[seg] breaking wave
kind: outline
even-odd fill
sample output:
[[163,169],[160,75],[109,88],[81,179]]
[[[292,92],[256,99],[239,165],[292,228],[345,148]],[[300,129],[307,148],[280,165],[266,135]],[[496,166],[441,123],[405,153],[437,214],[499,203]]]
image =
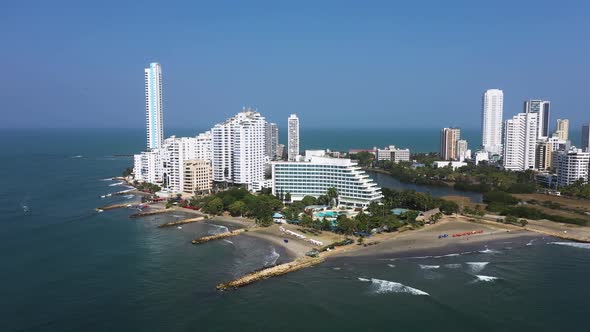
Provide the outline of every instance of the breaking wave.
[[119,186],[124,184],[124,182],[118,182],[116,183],[110,184],[108,185],[112,187],[115,186]]
[[229,229],[225,226],[213,224],[208,224],[215,227],[215,229],[208,231],[208,234],[213,235],[229,232]]
[[420,268],[423,269],[427,270],[434,269],[439,269],[440,267],[440,265],[427,265],[419,264]]
[[375,293],[379,294],[394,293],[406,293],[410,294],[415,295],[429,296],[429,294],[421,290],[407,286],[403,284],[391,281],[377,279],[373,278],[369,280],[364,278],[357,278],[361,281],[366,282],[370,281]]
[[460,264],[445,264],[444,267],[447,268],[452,269],[461,268],[462,265]]
[[466,264],[468,265],[471,272],[475,274],[483,270],[489,262],[467,262]]
[[500,251],[487,248],[481,251],[479,251],[479,253],[490,254],[496,253],[500,253]]
[[397,266],[393,264],[387,264],[387,266],[389,266],[390,268],[394,268]]
[[276,251],[275,247],[271,247],[272,249],[270,254],[266,256],[265,255],[265,259],[264,266],[268,266],[275,265],[277,261],[280,256],[280,254]]
[[494,281],[498,279],[497,277],[481,275],[476,275],[477,280],[475,281],[490,282]]
[[567,246],[584,249],[590,249],[590,243],[586,243],[568,242],[550,242],[550,244],[560,245]]

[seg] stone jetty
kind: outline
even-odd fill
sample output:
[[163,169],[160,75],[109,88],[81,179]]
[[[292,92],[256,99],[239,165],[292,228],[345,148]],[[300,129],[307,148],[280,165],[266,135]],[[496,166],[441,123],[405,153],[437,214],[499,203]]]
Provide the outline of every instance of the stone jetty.
[[235,236],[247,231],[246,229],[239,229],[231,231],[203,237],[192,240],[192,244],[200,244],[211,241],[230,237]]
[[117,204],[105,206],[100,207],[96,208],[97,211],[101,210],[103,211],[115,209],[120,208],[125,208],[130,206],[130,204],[129,203],[126,203],[122,204]]
[[133,214],[130,215],[129,218],[136,218],[154,215],[166,213],[170,212],[170,210],[164,209],[159,209],[161,210],[157,210],[145,212],[141,212]]
[[174,221],[159,225],[158,228],[163,228],[177,226],[190,223],[198,222],[206,219],[203,217],[195,217],[197,218],[192,218],[175,221]]
[[324,261],[324,258],[318,257],[319,258],[302,257],[295,261],[274,266],[250,273],[231,281],[216,285],[218,290],[223,290],[236,289],[264,279],[285,274],[305,268],[313,266]]

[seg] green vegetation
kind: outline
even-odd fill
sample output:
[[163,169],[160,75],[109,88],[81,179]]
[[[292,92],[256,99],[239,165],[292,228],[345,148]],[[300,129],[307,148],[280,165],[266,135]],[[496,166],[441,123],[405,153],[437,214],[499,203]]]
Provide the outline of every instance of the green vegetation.
[[560,188],[561,193],[568,196],[571,196],[584,199],[590,199],[590,184],[585,184],[583,180],[581,179],[580,179],[570,185],[562,188]]
[[161,191],[161,187],[155,184],[145,182],[139,183],[138,181],[134,181],[134,185],[138,190],[151,193],[153,194],[154,193]]
[[371,166],[375,158],[375,156],[371,153],[366,151],[362,151],[354,154],[350,154],[350,158],[357,161],[360,167],[367,167]]
[[280,211],[283,207],[282,202],[274,196],[266,194],[253,195],[244,188],[237,187],[203,198],[197,199],[193,198],[188,204],[193,207],[201,207],[203,212],[218,216],[227,210],[233,216],[242,216],[254,218],[257,224],[263,226],[270,226],[272,223],[272,214],[276,211]]
[[133,175],[133,167],[128,167],[122,172],[122,176],[125,177],[127,177],[131,175],[132,173]]

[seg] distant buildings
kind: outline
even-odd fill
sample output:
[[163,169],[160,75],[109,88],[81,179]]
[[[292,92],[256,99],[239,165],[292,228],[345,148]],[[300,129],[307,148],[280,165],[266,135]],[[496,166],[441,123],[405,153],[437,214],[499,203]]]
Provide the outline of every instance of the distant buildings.
[[460,139],[460,128],[442,128],[440,136],[440,153],[441,159],[446,160],[455,160],[457,156],[457,143]]
[[313,155],[309,162],[272,162],[273,195],[285,195],[289,193],[293,201],[298,201],[307,195],[316,197],[326,194],[328,189],[333,187],[337,189],[339,204],[357,207],[366,207],[372,202],[378,202],[382,197],[381,190],[365,172],[353,160],[324,157]]
[[557,178],[558,186],[567,186],[581,179],[582,179],[584,183],[588,183],[588,179],[590,162],[590,152],[584,152],[580,149],[573,148],[568,151],[563,151],[558,154],[557,163],[558,163],[557,172]]
[[490,89],[485,91],[483,96],[482,119],[482,143],[483,149],[491,155],[495,154],[500,155],[502,154],[502,131],[503,109],[503,91],[498,89]]
[[469,165],[465,162],[461,161],[434,161],[432,166],[436,168],[450,167],[454,170],[459,169],[457,168],[463,167]]
[[509,170],[518,171],[522,171],[535,168],[535,159],[538,130],[538,125],[539,113],[530,112],[528,113],[519,113],[511,119],[505,121],[504,132],[504,154],[503,152],[504,167]]
[[587,152],[590,152],[590,123],[582,126],[582,136],[581,141],[582,145],[582,149]]
[[410,149],[399,149],[392,145],[388,146],[383,149],[374,149],[376,152],[376,157],[378,161],[391,161],[395,163],[402,161],[410,161]]
[[266,157],[270,160],[275,160],[279,158],[278,151],[279,138],[279,134],[278,127],[276,123],[271,123],[267,122],[265,125],[265,153]]
[[536,100],[530,100],[524,102],[524,113],[534,113],[538,114],[537,137],[539,139],[547,138],[549,135],[550,104],[550,101]]
[[163,129],[162,98],[162,71],[160,63],[151,63],[149,68],[145,68],[145,87],[146,109],[147,148],[148,150],[160,148],[162,146],[164,134]]
[[183,177],[184,177],[183,186],[183,192],[189,194],[195,195],[204,194],[208,194],[212,188],[212,169],[209,160],[200,160],[185,160],[183,164],[184,168]]
[[299,119],[296,114],[291,114],[288,119],[288,140],[287,144],[288,152],[288,161],[295,161],[300,152],[299,141]]
[[265,149],[265,142],[266,122],[264,117],[259,113],[249,108],[244,108],[243,111],[222,123],[215,125],[212,129],[212,158],[213,180],[219,182],[225,182],[237,184],[244,184],[250,187],[255,182],[264,181]]
[[468,148],[468,142],[465,140],[458,140],[457,143],[455,160],[462,161],[466,160],[467,159],[471,159],[470,151]]
[[557,124],[555,133],[556,135],[555,136],[564,141],[569,139],[569,120],[567,119],[557,119]]
[[544,141],[539,141],[536,148],[535,163],[535,169],[543,171],[548,170],[552,167],[552,147],[551,143]]

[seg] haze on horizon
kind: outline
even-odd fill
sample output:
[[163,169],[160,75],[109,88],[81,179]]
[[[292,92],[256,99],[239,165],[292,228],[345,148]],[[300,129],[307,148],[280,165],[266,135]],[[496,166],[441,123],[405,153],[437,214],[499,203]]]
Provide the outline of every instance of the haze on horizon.
[[3,118],[0,127],[144,127],[145,117],[143,70],[151,61],[163,64],[164,122],[166,127],[208,127],[240,111],[243,106],[254,106],[271,121],[284,125],[289,114],[297,113],[307,127],[433,127],[455,126],[479,128],[481,120],[481,96],[486,88],[499,88],[505,92],[504,119],[520,111],[524,100],[534,98],[552,101],[552,127],[556,118],[569,118],[573,131],[590,120],[590,113],[586,99],[590,85],[590,44],[587,37],[590,26],[587,16],[590,4],[584,1],[458,1],[414,1],[394,4],[388,1],[300,1],[289,3],[270,1],[232,2],[227,1],[167,2],[146,1],[129,4],[109,0],[82,4],[76,1],[33,1],[0,3],[0,34],[3,44],[0,60],[3,65],[0,93]]

